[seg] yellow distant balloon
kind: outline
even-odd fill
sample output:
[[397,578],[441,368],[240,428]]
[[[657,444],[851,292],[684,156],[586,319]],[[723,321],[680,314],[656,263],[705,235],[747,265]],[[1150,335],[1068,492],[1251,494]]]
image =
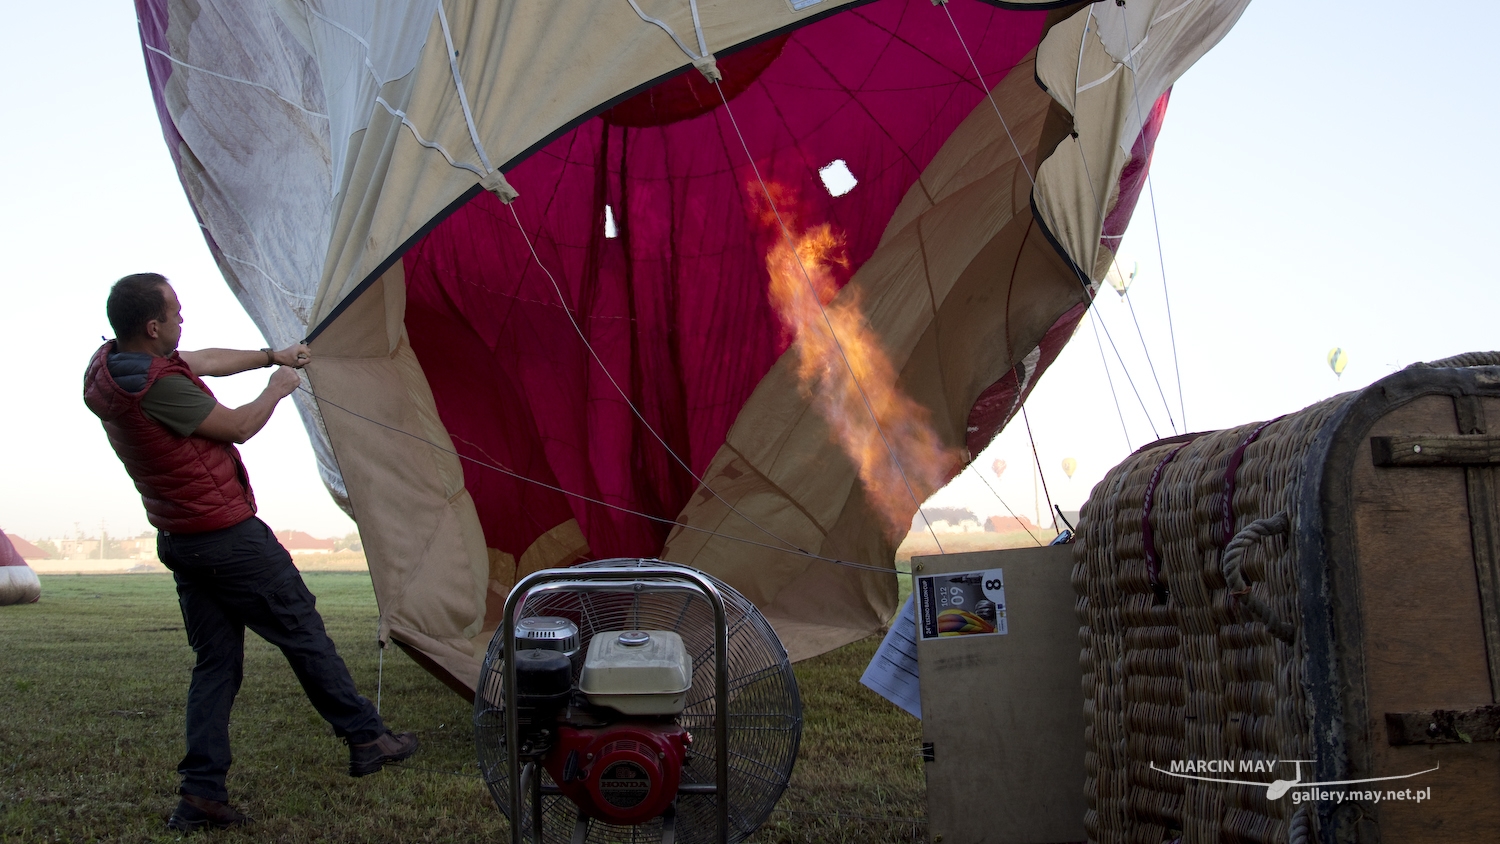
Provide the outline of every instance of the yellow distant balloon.
[[1063,458],[1062,467],[1065,474],[1069,479],[1074,475],[1077,466],[1077,462],[1073,457]]
[[998,479],[1000,478],[1007,467],[1006,461],[996,458],[992,464],[992,470]]
[[1128,276],[1124,275],[1118,263],[1113,261],[1106,275],[1106,281],[1117,293],[1123,299],[1129,287],[1136,277],[1139,271],[1139,263],[1135,262]]
[[1327,358],[1328,364],[1337,376],[1341,376],[1348,362],[1348,355],[1342,348],[1336,347],[1329,351]]

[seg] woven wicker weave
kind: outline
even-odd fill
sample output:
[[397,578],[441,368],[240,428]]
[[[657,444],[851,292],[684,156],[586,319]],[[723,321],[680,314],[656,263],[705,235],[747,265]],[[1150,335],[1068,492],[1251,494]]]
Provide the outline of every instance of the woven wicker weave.
[[[1271,537],[1248,550],[1242,564],[1250,594],[1233,596],[1221,568],[1228,539],[1254,521],[1286,512],[1295,520],[1303,464],[1311,439],[1354,394],[1345,394],[1280,419],[1147,446],[1111,471],[1099,484],[1082,512],[1075,552],[1074,586],[1077,590],[1085,690],[1087,832],[1098,844],[1159,844],[1180,838],[1183,844],[1286,841],[1295,807],[1289,800],[1267,801],[1264,789],[1236,787],[1169,776],[1152,770],[1178,760],[1279,760],[1309,758],[1309,719],[1298,646],[1278,639],[1249,606],[1253,597],[1277,619],[1300,619],[1297,564],[1287,536]],[[1234,475],[1230,531],[1225,530],[1226,470],[1234,453],[1254,434]],[[1150,525],[1158,572],[1153,584],[1142,517],[1148,491],[1152,494]]]

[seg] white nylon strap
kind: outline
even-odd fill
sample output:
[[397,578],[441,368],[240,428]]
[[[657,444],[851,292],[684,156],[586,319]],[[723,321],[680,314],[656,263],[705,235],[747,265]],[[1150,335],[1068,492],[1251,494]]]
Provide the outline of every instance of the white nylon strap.
[[446,44],[448,61],[469,134],[483,169],[481,185],[507,204],[517,198],[518,194],[501,173],[493,167],[479,136],[460,71],[451,31],[442,2],[438,0],[437,11]]
[[655,25],[667,33],[682,52],[689,57],[695,67],[708,79],[713,82],[719,82],[722,77],[717,68],[715,57],[708,50],[702,27],[696,0],[689,0],[699,52],[694,52],[675,32],[665,21],[646,15],[636,0],[627,0],[632,8],[643,21]]

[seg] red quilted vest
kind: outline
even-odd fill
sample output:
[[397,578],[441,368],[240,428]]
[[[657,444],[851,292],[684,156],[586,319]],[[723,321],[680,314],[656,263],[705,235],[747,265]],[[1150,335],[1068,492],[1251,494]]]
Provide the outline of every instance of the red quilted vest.
[[115,348],[115,341],[108,341],[93,355],[84,378],[84,400],[91,411],[100,418],[110,442],[140,492],[151,524],[162,530],[187,533],[205,532],[232,526],[253,516],[257,511],[247,475],[235,446],[198,436],[180,437],[145,415],[140,402],[155,380],[168,375],[183,375],[212,396],[211,392],[175,352],[169,357],[157,357],[151,363],[145,388],[134,394],[120,387],[108,371],[107,357]]

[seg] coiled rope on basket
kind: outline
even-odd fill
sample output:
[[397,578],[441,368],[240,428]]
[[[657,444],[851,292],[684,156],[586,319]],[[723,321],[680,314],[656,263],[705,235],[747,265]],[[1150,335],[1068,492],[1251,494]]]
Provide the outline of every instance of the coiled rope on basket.
[[1312,829],[1311,814],[1309,805],[1304,804],[1294,815],[1289,825],[1288,834],[1288,844],[1309,844],[1312,840]]
[[1270,517],[1253,521],[1233,537],[1225,549],[1221,564],[1222,572],[1232,594],[1240,598],[1253,615],[1264,623],[1268,631],[1283,642],[1292,643],[1295,637],[1295,628],[1291,624],[1280,619],[1264,601],[1252,593],[1250,586],[1243,573],[1243,559],[1249,548],[1269,537],[1286,533],[1290,524],[1288,514],[1283,512]]

